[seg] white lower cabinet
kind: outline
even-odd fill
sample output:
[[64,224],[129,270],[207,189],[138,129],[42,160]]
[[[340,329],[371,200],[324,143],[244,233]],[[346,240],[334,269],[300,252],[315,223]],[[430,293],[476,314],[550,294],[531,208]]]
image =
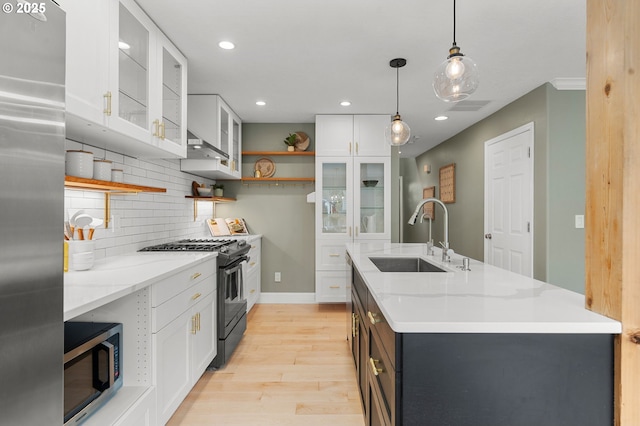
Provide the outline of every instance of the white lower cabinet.
[[248,254],[249,260],[244,266],[243,274],[244,280],[244,291],[247,302],[247,312],[249,312],[258,301],[260,297],[261,289],[261,237],[258,237],[250,239],[246,242],[252,246]]
[[123,387],[98,410],[84,421],[83,426],[148,426],[165,425],[213,359],[217,353],[216,316],[216,259],[212,258],[197,262],[193,266],[166,277],[151,285],[72,319],[76,321],[118,322],[123,324]]
[[318,270],[315,275],[316,283],[316,302],[321,303],[329,303],[346,302],[346,295],[347,275],[348,271],[344,270],[330,271],[322,271]]
[[152,348],[155,355],[153,374],[157,391],[157,416],[160,424],[165,424],[178,407],[216,355],[216,345],[215,308],[216,288],[215,267],[189,269],[176,279],[166,281],[153,287],[152,306]]

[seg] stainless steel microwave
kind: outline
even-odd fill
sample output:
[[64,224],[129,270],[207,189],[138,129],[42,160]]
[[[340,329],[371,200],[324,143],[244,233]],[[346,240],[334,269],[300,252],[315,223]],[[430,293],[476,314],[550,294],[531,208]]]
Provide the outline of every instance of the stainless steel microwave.
[[123,330],[122,324],[116,323],[74,322],[64,322],[64,425],[76,425],[82,422],[112,396],[122,386],[123,380],[121,364],[122,354]]

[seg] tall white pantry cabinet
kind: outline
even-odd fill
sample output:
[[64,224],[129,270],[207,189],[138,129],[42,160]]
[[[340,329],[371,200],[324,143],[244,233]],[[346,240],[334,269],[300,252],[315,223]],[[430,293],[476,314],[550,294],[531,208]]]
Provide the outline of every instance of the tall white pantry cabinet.
[[315,206],[316,252],[315,295],[318,303],[346,302],[347,269],[345,255],[345,243],[355,241],[390,241],[390,228],[391,224],[390,205],[391,200],[390,183],[391,148],[385,139],[385,128],[391,121],[390,115],[316,115],[316,195]]

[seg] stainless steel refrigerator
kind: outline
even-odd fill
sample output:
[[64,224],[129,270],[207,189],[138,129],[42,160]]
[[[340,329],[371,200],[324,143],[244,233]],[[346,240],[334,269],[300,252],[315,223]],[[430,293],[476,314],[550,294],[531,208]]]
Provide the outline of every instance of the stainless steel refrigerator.
[[0,409],[0,425],[63,425],[63,240],[65,97],[65,14],[54,2],[22,3],[17,0],[3,1],[3,11],[0,15]]

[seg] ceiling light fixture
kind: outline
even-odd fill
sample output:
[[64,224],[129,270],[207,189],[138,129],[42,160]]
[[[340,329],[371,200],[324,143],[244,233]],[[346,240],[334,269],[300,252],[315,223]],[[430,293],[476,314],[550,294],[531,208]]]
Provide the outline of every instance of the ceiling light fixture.
[[389,65],[396,70],[396,115],[394,116],[390,125],[385,128],[385,135],[387,142],[394,146],[400,146],[406,144],[410,137],[410,127],[404,122],[403,122],[399,113],[399,68],[406,65],[406,59],[402,58],[397,58],[390,61]]
[[265,106],[266,104],[266,102],[264,101],[256,101],[256,105],[261,106]]
[[118,44],[119,49],[126,50],[130,49],[130,45],[127,43],[123,41],[119,41]]
[[456,5],[455,0],[453,0],[453,44],[449,51],[449,55],[445,61],[436,69],[433,81],[433,88],[437,97],[446,102],[457,102],[467,98],[477,89],[479,82],[479,75],[476,63],[470,58],[460,53],[460,48],[457,46],[455,38],[456,22]]
[[448,119],[450,117],[442,115],[440,116],[438,116],[434,118],[434,120],[439,121],[443,121]]
[[235,47],[234,43],[233,43],[229,41],[222,41],[218,43],[218,46],[223,49],[228,50],[234,49]]
[[342,106],[350,106],[351,104],[351,102],[349,101],[344,100],[346,101],[341,101],[340,104]]

